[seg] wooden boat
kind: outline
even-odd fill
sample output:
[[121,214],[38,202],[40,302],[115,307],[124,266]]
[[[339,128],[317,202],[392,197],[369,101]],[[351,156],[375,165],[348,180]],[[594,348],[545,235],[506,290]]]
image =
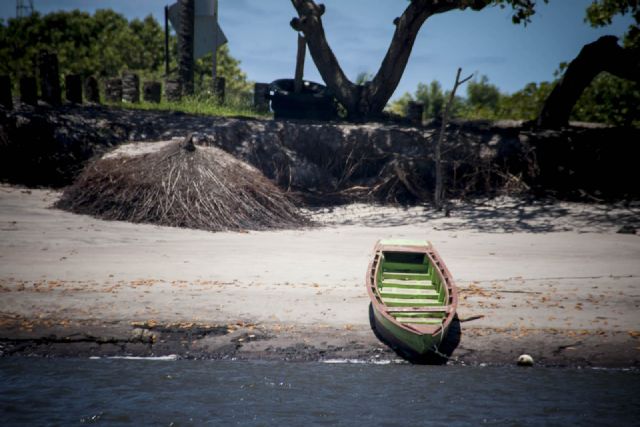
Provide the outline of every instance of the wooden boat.
[[455,315],[457,304],[457,290],[449,272],[439,255],[429,242],[410,240],[381,240],[375,245],[373,258],[369,265],[366,278],[366,287],[371,300],[376,329],[386,340],[412,355],[420,356],[438,350],[438,346],[442,342]]

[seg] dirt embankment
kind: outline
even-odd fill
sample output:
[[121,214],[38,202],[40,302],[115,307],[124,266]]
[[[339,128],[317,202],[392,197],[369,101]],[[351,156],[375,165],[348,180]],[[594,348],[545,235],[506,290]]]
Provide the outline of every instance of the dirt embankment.
[[[430,200],[434,181],[433,147],[439,127],[437,123],[419,127],[390,123],[328,123],[203,117],[178,113],[126,110],[114,108],[65,106],[57,109],[26,107],[0,115],[0,180],[30,185],[61,186],[69,184],[88,160],[125,141],[157,141],[199,133],[203,143],[218,146],[256,167],[282,187],[298,192],[309,203],[329,204],[358,201],[373,201],[413,203]],[[564,198],[578,198],[590,200],[637,199],[640,195],[635,159],[639,158],[640,129],[576,126],[559,131],[533,129],[517,122],[455,122],[448,126],[445,171],[448,191],[451,196],[490,195],[508,193],[549,194]]]

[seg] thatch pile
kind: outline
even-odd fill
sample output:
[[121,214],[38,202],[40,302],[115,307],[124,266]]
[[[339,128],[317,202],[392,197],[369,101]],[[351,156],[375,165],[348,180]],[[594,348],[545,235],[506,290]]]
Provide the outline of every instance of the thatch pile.
[[258,230],[274,228],[290,228],[308,224],[308,220],[297,209],[290,198],[256,169],[218,148],[194,145],[190,135],[185,140],[131,145],[125,146],[87,166],[72,186],[66,189],[56,207],[76,213],[87,214],[105,219],[200,229],[212,231],[237,230]]

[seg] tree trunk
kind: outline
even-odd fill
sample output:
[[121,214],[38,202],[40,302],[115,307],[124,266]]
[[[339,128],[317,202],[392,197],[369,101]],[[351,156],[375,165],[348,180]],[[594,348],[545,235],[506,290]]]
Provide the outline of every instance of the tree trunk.
[[583,92],[595,77],[601,72],[606,71],[616,76],[636,82],[640,81],[640,62],[638,53],[621,47],[617,43],[618,39],[614,36],[603,36],[595,42],[585,45],[575,59],[569,64],[564,75],[554,88],[546,100],[536,122],[539,127],[553,129],[568,125],[571,111]]
[[194,0],[179,0],[180,12],[180,24],[178,38],[179,55],[178,56],[178,70],[179,78],[184,95],[192,95],[194,92],[194,57],[193,53],[194,39]]
[[344,106],[351,118],[356,119],[376,116],[380,114],[397,87],[405,69],[416,37],[424,21],[432,15],[456,9],[464,9],[468,7],[478,11],[492,2],[488,0],[412,0],[401,16],[393,21],[396,29],[380,68],[372,81],[361,85],[356,85],[347,78],[339,64],[326,39],[321,18],[325,10],[324,4],[317,5],[313,0],[291,0],[299,16],[291,21],[291,26],[296,30],[304,33],[310,53],[321,76],[338,101]]

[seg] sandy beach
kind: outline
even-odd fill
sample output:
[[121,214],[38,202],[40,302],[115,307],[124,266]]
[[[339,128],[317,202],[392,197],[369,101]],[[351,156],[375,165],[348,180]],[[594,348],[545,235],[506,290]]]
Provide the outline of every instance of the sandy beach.
[[377,339],[371,328],[364,276],[374,243],[381,238],[428,238],[438,249],[456,280],[460,293],[458,340],[449,362],[461,364],[513,364],[520,353],[530,353],[539,365],[632,367],[640,365],[640,235],[616,233],[622,225],[640,226],[640,207],[568,203],[527,203],[510,198],[483,203],[453,204],[449,218],[422,207],[409,208],[353,205],[309,212],[318,226],[296,230],[232,233],[218,233],[99,220],[50,208],[60,192],[0,186],[0,351],[4,354],[80,356],[176,354],[182,357],[312,360],[340,358],[367,360],[398,360],[398,355]]

